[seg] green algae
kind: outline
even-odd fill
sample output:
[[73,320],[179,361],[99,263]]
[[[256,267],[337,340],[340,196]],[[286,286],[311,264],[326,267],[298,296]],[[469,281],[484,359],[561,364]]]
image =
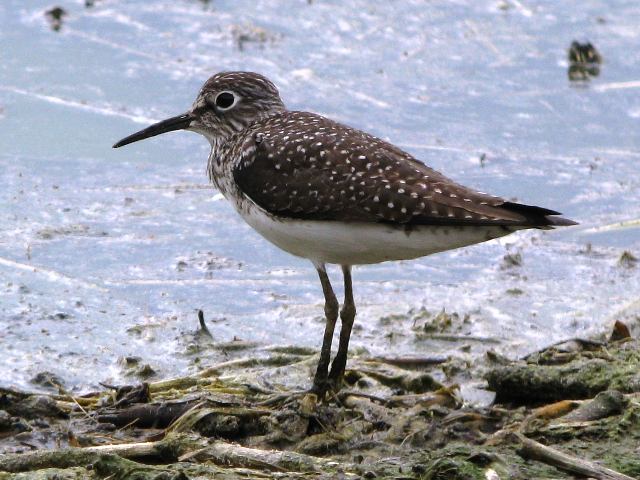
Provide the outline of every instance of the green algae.
[[[632,393],[640,390],[640,354],[637,341],[626,341],[595,352],[585,352],[568,354],[548,351],[533,358],[528,362],[516,362],[512,364],[495,368],[489,371],[486,376],[490,389],[496,392],[496,401],[500,403],[509,403],[532,405],[567,399],[582,399],[594,397],[597,393],[607,390],[617,390],[624,393]],[[558,362],[566,362],[558,365],[549,365],[559,356]]]

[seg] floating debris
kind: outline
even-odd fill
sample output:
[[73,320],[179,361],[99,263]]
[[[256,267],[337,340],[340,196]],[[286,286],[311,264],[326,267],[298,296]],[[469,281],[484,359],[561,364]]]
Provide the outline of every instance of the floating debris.
[[569,62],[572,63],[585,63],[583,64],[591,63],[602,64],[602,58],[600,54],[593,45],[589,42],[582,44],[576,41],[573,41],[569,50]]
[[244,51],[245,47],[247,43],[253,43],[262,47],[268,43],[272,43],[279,39],[279,35],[273,33],[261,27],[253,25],[244,24],[240,25],[231,25],[231,34],[239,51]]
[[631,334],[628,326],[624,323],[616,319],[609,341],[615,341],[622,340],[627,338],[631,338]]
[[63,387],[65,383],[60,376],[54,373],[48,371],[40,372],[30,379],[30,383],[43,387],[50,388],[57,390]]
[[573,41],[568,52],[568,62],[569,60],[568,76],[571,81],[587,81],[592,77],[597,77],[600,72],[600,66],[602,62],[602,56],[590,42],[584,43]]
[[198,250],[194,254],[187,256],[183,256],[177,257],[175,267],[177,271],[181,272],[193,270],[203,272],[206,278],[212,278],[215,271],[232,269],[237,270],[243,268],[243,263],[225,257],[219,256],[210,251],[202,251]]
[[201,335],[204,335],[210,338],[213,338],[213,336],[209,330],[206,324],[203,311],[202,310],[198,310],[197,314],[200,327],[200,330],[197,332]]
[[523,262],[522,254],[519,252],[514,253],[508,253],[504,255],[501,266],[502,269],[508,269],[522,266]]
[[509,288],[511,289],[507,289],[505,293],[512,296],[516,296],[523,295],[524,293],[524,291],[522,289],[518,288]]
[[126,376],[131,377],[136,377],[142,379],[146,379],[155,375],[156,371],[147,363],[143,364],[141,357],[131,356],[119,358],[119,363],[122,367],[124,371]]
[[61,29],[63,22],[64,17],[68,15],[66,11],[61,7],[57,6],[45,11],[45,16],[52,30],[57,31]]
[[460,331],[462,328],[462,324],[466,324],[470,323],[470,318],[469,314],[466,314],[461,318],[457,312],[449,313],[443,308],[439,313],[425,322],[422,326],[422,330],[427,333],[435,332],[440,333],[456,331]]
[[618,261],[618,265],[625,268],[633,268],[637,266],[638,262],[638,258],[629,251],[625,250],[621,255]]

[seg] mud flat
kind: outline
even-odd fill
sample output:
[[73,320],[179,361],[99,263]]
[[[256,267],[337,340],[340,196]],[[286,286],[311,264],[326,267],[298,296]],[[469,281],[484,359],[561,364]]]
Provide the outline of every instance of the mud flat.
[[454,385],[442,385],[430,375],[434,368],[444,368],[432,359],[369,358],[356,355],[350,362],[343,390],[324,404],[311,395],[291,390],[275,382],[266,389],[264,379],[280,373],[308,375],[317,360],[317,353],[306,349],[277,348],[264,358],[246,357],[215,365],[190,376],[134,385],[112,386],[81,396],[73,396],[62,389],[47,395],[0,389],[0,478],[112,479],[261,478],[524,479],[577,478],[616,479],[640,478],[640,461],[636,451],[640,436],[640,359],[639,343],[629,337],[605,343],[582,341],[565,342],[516,362],[489,355],[486,377],[490,390],[496,391],[496,401],[490,406],[474,407],[463,404]]

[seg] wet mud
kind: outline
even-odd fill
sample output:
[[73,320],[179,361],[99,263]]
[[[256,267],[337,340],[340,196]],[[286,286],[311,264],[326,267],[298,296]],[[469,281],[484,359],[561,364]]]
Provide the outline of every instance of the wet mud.
[[186,377],[122,386],[112,386],[77,397],[59,387],[57,393],[39,394],[3,389],[0,393],[0,478],[109,478],[176,479],[210,477],[230,479],[257,478],[527,479],[534,478],[574,478],[579,475],[608,479],[639,478],[640,464],[635,451],[640,435],[640,382],[636,381],[639,342],[627,337],[611,342],[573,341],[551,347],[524,359],[491,367],[486,374],[488,386],[496,392],[496,402],[485,407],[464,404],[455,384],[444,385],[434,379],[435,370],[447,367],[408,359],[358,356],[351,360],[342,390],[323,398],[270,381],[285,371],[293,377],[308,375],[318,357],[316,352],[282,348],[261,360],[247,357],[218,364]]

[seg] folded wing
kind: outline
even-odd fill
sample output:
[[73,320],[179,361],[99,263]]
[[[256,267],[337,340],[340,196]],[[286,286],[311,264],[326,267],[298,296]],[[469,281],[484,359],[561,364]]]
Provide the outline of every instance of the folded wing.
[[288,112],[288,114],[262,122],[254,127],[254,136],[243,145],[243,157],[234,170],[234,178],[242,192],[256,204],[273,215],[288,218],[315,220],[354,222],[379,222],[407,225],[497,225],[531,227],[574,224],[570,221],[556,216],[558,212],[538,207],[508,202],[500,198],[475,191],[456,183],[389,143],[358,130],[347,127],[317,115],[304,112]]

